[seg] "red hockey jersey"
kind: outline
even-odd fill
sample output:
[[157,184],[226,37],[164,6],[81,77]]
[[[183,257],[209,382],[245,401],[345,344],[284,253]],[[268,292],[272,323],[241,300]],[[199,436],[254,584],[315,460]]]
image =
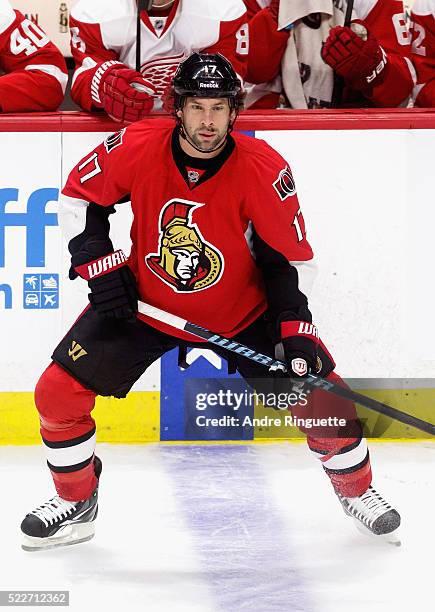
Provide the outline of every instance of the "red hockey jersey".
[[[332,70],[321,60],[320,53],[321,47],[329,32],[329,28],[340,24],[336,20],[340,8],[345,8],[345,2],[339,8],[337,3],[314,0],[306,4],[304,0],[296,0],[283,11],[280,7],[279,28],[265,7],[270,4],[270,0],[245,0],[250,20],[250,47],[247,80],[261,85],[262,90],[276,92],[273,102],[278,100],[276,77],[282,73],[283,86],[291,105],[295,107],[326,106],[331,98],[333,83]],[[415,81],[415,73],[410,59],[411,47],[401,0],[355,0],[353,18],[361,20],[374,35],[386,53],[388,60],[388,72],[385,80],[373,89],[369,98],[364,100],[359,93],[346,90],[343,106],[361,102],[361,106],[393,107],[407,104]],[[317,7],[321,20],[307,22],[304,16],[315,12]],[[295,19],[287,24],[284,17],[294,15]],[[289,31],[283,29],[286,25],[293,26]],[[298,90],[302,90],[299,97],[294,94]],[[264,81],[269,81],[269,88],[265,87]],[[251,95],[254,104],[257,96]],[[306,105],[303,97],[305,93]]]
[[[246,62],[249,44],[246,11],[242,0],[221,0],[215,3],[208,0],[176,0],[168,17],[149,16],[145,10],[142,14],[141,41],[141,70],[144,77],[154,85],[162,96],[180,62],[194,52],[203,51],[213,53],[220,52],[231,61],[236,71],[243,79],[246,73]],[[85,110],[92,110],[91,82],[98,65],[108,60],[119,60],[131,68],[136,66],[136,0],[112,0],[108,3],[97,0],[81,0],[72,8],[70,21],[71,37],[71,47],[76,66],[72,87],[72,98]]]
[[412,51],[413,59],[417,72],[417,85],[414,91],[415,105],[422,107],[435,107],[435,0],[416,0],[413,6],[412,13]]
[[0,0],[0,74],[4,73],[0,78],[0,111],[7,112],[45,111],[56,110],[62,102],[68,79],[66,65],[62,54],[49,39],[41,28],[27,19],[18,11],[13,10],[8,0]]
[[[64,189],[60,215],[61,223],[69,239],[83,234],[88,203],[92,202],[105,207],[131,197],[133,216],[131,231],[132,246],[130,264],[137,276],[140,296],[143,301],[229,337],[244,329],[266,310],[265,278],[255,258],[252,237],[254,233],[264,252],[265,244],[272,255],[277,255],[286,265],[291,261],[294,289],[307,295],[313,272],[313,254],[306,238],[304,222],[290,169],[286,161],[265,142],[242,135],[234,135],[235,147],[216,174],[194,187],[182,175],[173,156],[173,126],[163,122],[146,120],[134,124],[109,138],[81,161],[71,173]],[[150,319],[149,324],[169,333],[175,333]],[[187,338],[186,334],[179,332],[180,337]]]

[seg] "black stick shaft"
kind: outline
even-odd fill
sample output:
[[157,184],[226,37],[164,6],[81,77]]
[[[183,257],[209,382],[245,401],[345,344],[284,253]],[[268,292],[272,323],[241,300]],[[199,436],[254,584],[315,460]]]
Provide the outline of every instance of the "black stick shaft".
[[[435,425],[427,422],[412,415],[408,414],[381,402],[358,393],[346,387],[343,387],[313,374],[309,374],[307,378],[307,383],[314,387],[334,394],[359,404],[378,413],[388,416],[398,421],[435,436]],[[277,366],[286,367],[285,363],[264,355],[238,343],[190,323],[186,322],[185,331],[204,339],[211,343],[222,347],[229,351],[234,352],[266,366]]]
[[135,67],[137,72],[140,72],[141,64],[141,29],[140,6],[140,2],[138,2],[137,20],[136,41],[136,65]]
[[137,0],[137,12],[136,35],[136,71],[141,73],[141,64],[142,66],[141,57],[141,12],[144,10],[150,10],[152,7],[152,0]]
[[348,0],[347,5],[345,16],[344,26],[349,27],[351,22],[353,9],[354,4],[354,0]]
[[[336,73],[334,75],[334,82],[333,93],[331,103],[332,108],[338,108],[341,102],[343,93],[344,85],[344,79]],[[348,0],[346,10],[344,24],[345,27],[349,27],[351,23],[354,3],[354,0]]]
[[[143,302],[138,302],[139,312],[147,316],[160,321],[174,328],[185,331],[192,335],[245,357],[262,365],[269,367],[273,366],[286,369],[285,362],[278,360],[254,350],[244,345],[189,322],[184,319]],[[388,416],[398,421],[435,436],[435,425],[401,411],[388,405],[363,395],[348,388],[339,385],[313,374],[309,374],[305,381],[311,386],[347,399],[378,413]]]

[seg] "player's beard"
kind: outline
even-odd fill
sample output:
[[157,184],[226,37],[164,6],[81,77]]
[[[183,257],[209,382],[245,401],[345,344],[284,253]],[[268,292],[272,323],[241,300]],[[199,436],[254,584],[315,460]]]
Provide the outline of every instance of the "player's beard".
[[[211,152],[219,148],[224,145],[228,132],[228,128],[225,130],[219,131],[215,129],[199,128],[192,132],[184,127],[187,138],[196,149],[202,152]],[[213,137],[205,138],[200,133],[213,135]]]

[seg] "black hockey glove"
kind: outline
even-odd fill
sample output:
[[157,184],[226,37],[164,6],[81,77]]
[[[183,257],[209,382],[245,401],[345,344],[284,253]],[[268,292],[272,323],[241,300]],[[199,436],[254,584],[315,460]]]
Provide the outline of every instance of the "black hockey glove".
[[308,373],[316,371],[317,360],[318,332],[316,326],[311,323],[303,321],[281,321],[280,328],[285,360],[289,376],[296,379],[306,377]]
[[93,309],[102,317],[120,319],[135,319],[135,314],[138,309],[138,293],[136,279],[127,263],[127,259],[122,251],[118,250],[98,259],[75,268],[76,272],[83,278],[87,280],[90,289],[89,300]]
[[[318,359],[317,353],[318,341],[316,327],[311,323],[299,320],[286,320],[291,316],[297,313],[287,312],[281,315],[276,323],[269,330],[273,341],[278,342],[275,347],[275,357],[286,364],[286,369],[282,366],[273,366],[269,368],[270,375],[273,379],[273,385],[275,398],[290,393],[294,394],[306,403],[306,397],[311,391],[310,385],[305,381],[308,373],[315,372]],[[272,407],[276,410],[289,410],[289,406],[293,406],[296,404],[282,405],[278,402]],[[299,313],[311,315],[306,308],[306,313]]]

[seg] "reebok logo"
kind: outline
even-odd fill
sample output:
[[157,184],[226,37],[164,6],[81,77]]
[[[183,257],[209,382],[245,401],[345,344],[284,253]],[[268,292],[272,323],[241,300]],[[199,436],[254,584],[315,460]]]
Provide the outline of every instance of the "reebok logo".
[[73,339],[71,349],[68,350],[68,355],[72,358],[74,362],[78,360],[80,358],[88,354],[86,350],[79,344],[75,341]]
[[216,83],[211,82],[209,83],[204,83],[200,82],[199,85],[201,89],[201,87],[206,88],[219,88],[219,85]]

